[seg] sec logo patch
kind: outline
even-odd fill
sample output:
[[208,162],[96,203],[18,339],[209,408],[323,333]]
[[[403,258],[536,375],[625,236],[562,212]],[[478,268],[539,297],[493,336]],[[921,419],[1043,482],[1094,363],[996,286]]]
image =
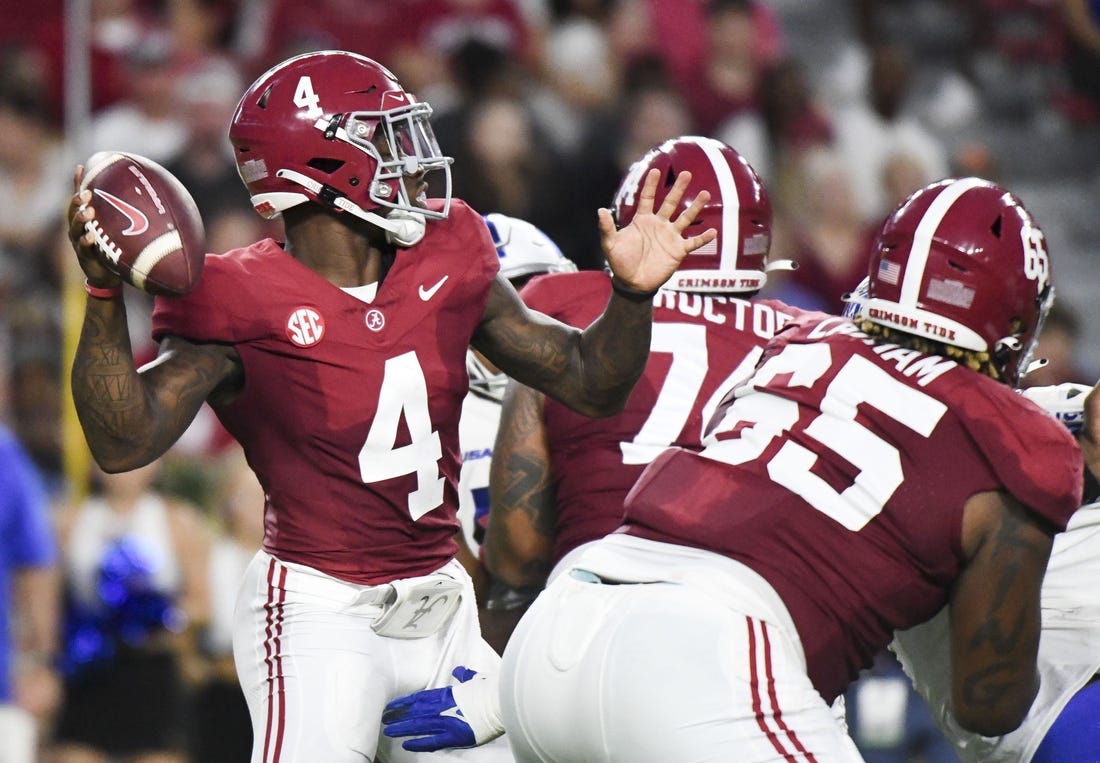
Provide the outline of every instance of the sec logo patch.
[[318,344],[324,336],[325,328],[324,319],[317,311],[310,307],[303,306],[295,309],[287,319],[286,330],[287,337],[291,342],[300,347],[308,347]]

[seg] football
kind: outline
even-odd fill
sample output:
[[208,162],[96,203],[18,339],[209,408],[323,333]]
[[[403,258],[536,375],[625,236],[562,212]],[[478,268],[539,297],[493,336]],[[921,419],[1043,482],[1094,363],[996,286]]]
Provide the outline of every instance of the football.
[[86,223],[86,229],[94,235],[96,244],[105,256],[108,267],[128,283],[151,294],[180,296],[192,290],[200,279],[205,259],[205,231],[195,201],[179,180],[156,162],[132,153],[107,151],[94,154],[85,162],[81,188],[92,190],[96,218]]

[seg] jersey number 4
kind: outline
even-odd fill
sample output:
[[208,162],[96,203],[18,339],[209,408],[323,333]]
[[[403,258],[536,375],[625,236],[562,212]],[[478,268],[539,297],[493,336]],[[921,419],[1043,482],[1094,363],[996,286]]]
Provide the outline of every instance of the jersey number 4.
[[[439,464],[442,454],[440,434],[433,429],[429,411],[427,386],[423,371],[414,351],[386,360],[376,413],[364,444],[358,454],[361,479],[367,484],[411,474],[417,476],[417,489],[408,495],[408,509],[414,521],[443,503],[445,479],[440,474]],[[395,447],[399,425],[403,416],[411,439],[407,445]]]

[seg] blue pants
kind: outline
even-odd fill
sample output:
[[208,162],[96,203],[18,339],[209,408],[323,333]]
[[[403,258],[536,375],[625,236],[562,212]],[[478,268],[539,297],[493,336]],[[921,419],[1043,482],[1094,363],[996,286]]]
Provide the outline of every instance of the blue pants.
[[1078,691],[1061,712],[1036,752],[1031,763],[1100,763],[1100,681],[1095,680]]

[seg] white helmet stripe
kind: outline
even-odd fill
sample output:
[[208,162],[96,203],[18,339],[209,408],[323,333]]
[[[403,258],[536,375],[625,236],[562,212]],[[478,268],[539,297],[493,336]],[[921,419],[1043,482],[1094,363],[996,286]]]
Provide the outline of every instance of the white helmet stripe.
[[914,233],[913,245],[908,257],[899,300],[901,306],[916,307],[920,293],[920,289],[934,236],[943,219],[954,204],[965,192],[988,184],[984,180],[972,177],[956,181],[946,186],[932,202],[924,214]]
[[720,255],[719,268],[728,271],[737,269],[737,258],[741,237],[739,229],[740,213],[740,202],[735,180],[728,161],[721,151],[724,145],[715,139],[699,137],[691,137],[686,139],[699,146],[707,157],[716,176],[720,198],[715,200],[722,204],[722,224],[720,230],[722,245]]

